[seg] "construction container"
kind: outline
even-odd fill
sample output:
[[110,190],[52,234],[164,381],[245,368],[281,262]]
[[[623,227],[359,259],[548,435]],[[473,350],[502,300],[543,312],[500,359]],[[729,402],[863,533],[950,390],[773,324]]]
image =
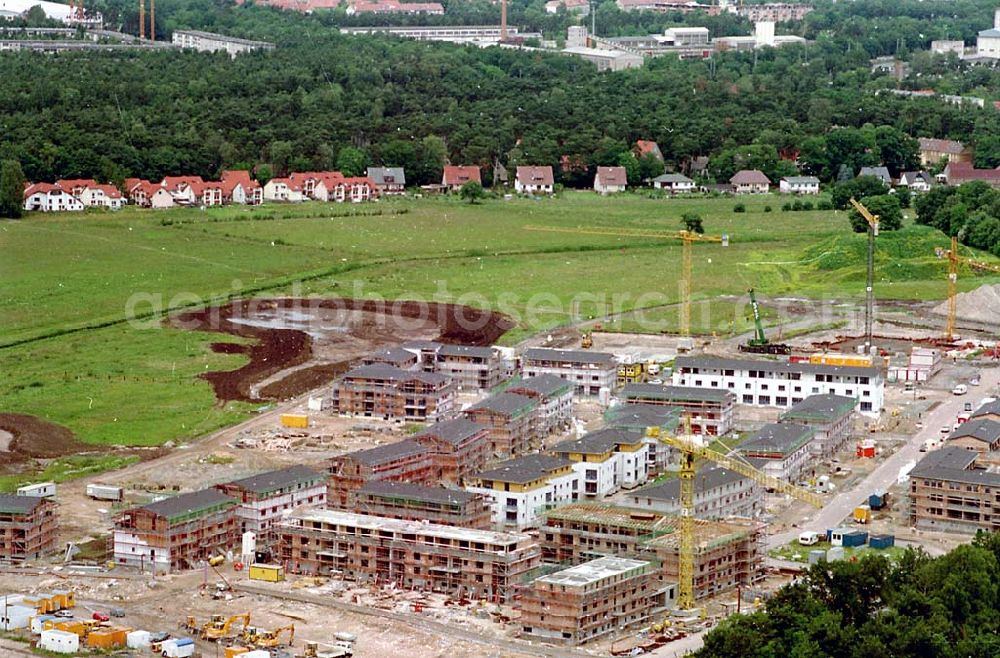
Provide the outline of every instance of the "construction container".
[[231,646],[225,648],[224,654],[224,658],[233,658],[236,656],[244,655],[248,653],[249,649],[245,647],[239,646]]
[[845,555],[844,548],[839,546],[837,547],[832,547],[826,551],[826,561],[831,562],[840,561],[844,559]]
[[50,615],[34,615],[29,622],[29,629],[32,634],[36,635],[40,635],[43,630],[45,630],[45,622],[58,619],[57,617]]
[[89,627],[81,621],[77,620],[67,620],[60,622],[55,622],[53,625],[48,622],[45,623],[45,630],[58,630],[73,633],[79,637],[86,636]]
[[161,645],[161,655],[167,658],[188,658],[193,655],[195,648],[193,640],[189,638],[177,638],[164,641]]
[[101,500],[120,501],[123,497],[123,492],[120,487],[97,484],[88,484],[86,490],[87,496],[93,499]]
[[879,510],[885,507],[889,504],[889,494],[886,492],[877,492],[870,495],[868,501],[869,507],[873,510]]
[[268,651],[264,650],[253,650],[242,654],[242,658],[272,658],[272,654]]
[[883,550],[895,546],[894,535],[888,534],[881,534],[879,535],[871,535],[868,542],[869,546],[873,549]]
[[17,604],[13,605],[6,605],[0,608],[0,630],[9,631],[28,628],[32,618],[37,614],[36,609],[30,605]]
[[282,414],[280,418],[281,423],[284,427],[293,428],[308,428],[308,416],[303,414]]
[[128,633],[126,637],[126,647],[133,649],[144,649],[150,646],[151,633],[149,631],[141,630],[135,630]]
[[86,646],[91,648],[100,649],[112,649],[126,646],[129,629],[121,628],[108,628],[106,629],[96,629],[89,633],[86,638]]
[[36,497],[47,498],[56,496],[56,483],[50,481],[42,483],[27,485],[17,488],[16,494],[20,496]]
[[842,537],[842,541],[841,546],[846,547],[863,547],[867,541],[868,536],[867,532],[858,530],[853,532],[845,533]]
[[808,564],[811,566],[826,561],[826,555],[827,551],[820,549],[810,550],[808,556]]
[[55,653],[68,654],[76,654],[80,649],[79,636],[73,633],[55,629],[42,631],[38,646],[41,649]]
[[871,522],[871,508],[866,503],[865,505],[861,505],[855,508],[853,518],[856,523],[867,524]]
[[252,564],[249,569],[249,576],[250,580],[257,580],[269,582],[279,582],[285,580],[284,567],[280,565],[262,564]]
[[876,454],[875,442],[872,440],[865,440],[857,445],[856,450],[856,457],[861,458],[874,458]]
[[75,607],[75,592],[68,590],[54,590],[51,597],[53,601],[58,607],[59,610],[66,609],[70,609]]
[[858,355],[836,354],[828,353],[826,354],[820,354],[810,355],[809,359],[809,363],[816,365],[846,366],[863,367],[872,367],[872,359],[870,356]]

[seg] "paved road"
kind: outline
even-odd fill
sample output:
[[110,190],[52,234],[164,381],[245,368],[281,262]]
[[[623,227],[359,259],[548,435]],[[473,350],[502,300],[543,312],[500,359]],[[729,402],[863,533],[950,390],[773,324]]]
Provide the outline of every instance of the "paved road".
[[[965,402],[976,402],[981,398],[991,395],[1000,379],[1000,370],[990,368],[981,370],[981,387],[970,387],[969,393],[963,396],[950,396],[922,419],[924,428],[866,477],[850,489],[842,491],[834,496],[827,505],[816,513],[809,514],[801,526],[818,531],[839,526],[870,493],[879,490],[886,490],[896,483],[900,468],[911,460],[918,462],[923,455],[918,449],[927,439],[941,436],[940,428],[945,425],[952,425],[958,413],[962,411]],[[786,544],[798,537],[798,530],[792,530],[773,535],[768,539],[772,549]]]

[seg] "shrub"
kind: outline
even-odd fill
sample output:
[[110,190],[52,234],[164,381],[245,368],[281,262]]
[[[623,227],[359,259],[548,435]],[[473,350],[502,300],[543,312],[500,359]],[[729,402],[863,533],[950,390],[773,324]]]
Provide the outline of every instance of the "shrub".
[[802,205],[803,212],[804,211],[812,211],[814,207],[812,202],[810,201],[805,201]]
[[746,209],[745,204],[741,203],[737,203],[739,204],[734,205],[733,210],[734,213],[745,213]]
[[801,200],[797,199],[792,203],[792,210],[797,212],[803,210],[803,204]]
[[764,208],[764,212],[767,213],[768,213],[772,212],[772,208],[770,205],[766,205]]
[[822,200],[817,203],[817,210],[824,211],[828,211],[833,210],[833,204],[828,200]]
[[787,202],[782,205],[781,209],[783,212],[787,212],[791,210],[791,204]]

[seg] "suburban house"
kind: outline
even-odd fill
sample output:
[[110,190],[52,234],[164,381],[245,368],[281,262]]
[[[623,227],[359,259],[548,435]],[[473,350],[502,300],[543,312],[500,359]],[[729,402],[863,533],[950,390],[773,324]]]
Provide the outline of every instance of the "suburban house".
[[465,183],[472,182],[482,183],[480,168],[474,165],[452,166],[444,166],[442,182],[442,186],[451,191],[458,191]]
[[771,181],[764,173],[758,170],[740,170],[728,181],[736,194],[764,194],[769,192]]
[[221,206],[223,203],[223,186],[221,182],[209,181],[210,182],[191,183],[181,188],[182,193],[186,193],[189,198],[193,199],[192,203],[196,205],[209,207],[212,206]]
[[263,201],[263,189],[256,181],[251,178],[249,171],[243,170],[226,170],[221,173],[222,203],[232,203],[244,205],[260,205]]
[[760,470],[779,479],[794,483],[800,478],[811,453],[811,444],[814,434],[811,428],[803,425],[778,423],[770,423],[765,425],[738,446],[738,450],[746,459],[759,460],[755,465]]
[[603,195],[612,193],[625,192],[627,185],[627,174],[624,167],[598,167],[594,180],[593,186],[595,191]]
[[577,500],[580,494],[580,477],[573,467],[573,462],[563,458],[544,454],[531,454],[504,462],[493,468],[473,476],[464,487],[466,491],[485,495],[492,503],[492,521],[497,528],[507,530],[537,527],[544,511],[562,503],[568,503]]
[[176,205],[192,205],[196,203],[195,192],[195,186],[203,185],[204,181],[200,176],[167,176],[161,181],[160,185],[170,193]]
[[892,178],[888,168],[883,166],[871,167],[866,166],[861,168],[856,177],[874,177],[878,179],[887,186],[892,186]]
[[515,191],[520,194],[550,194],[554,192],[554,180],[552,166],[518,166],[516,170]]
[[614,493],[621,489],[632,489],[645,483],[648,477],[648,456],[649,446],[644,440],[644,433],[620,428],[606,428],[589,433],[578,439],[572,439],[558,443],[550,449],[553,454],[573,462],[573,468],[580,476],[583,496],[588,498],[603,497]]
[[84,205],[81,201],[58,185],[47,183],[36,183],[28,186],[24,192],[24,210],[29,211],[53,212],[72,211],[84,211]]
[[301,184],[295,182],[288,178],[273,178],[264,185],[263,192],[263,198],[268,201],[299,202],[306,200],[306,194]]
[[[704,467],[699,469],[694,479],[695,498],[694,517],[708,519],[722,519],[734,516],[753,518],[764,512],[764,488],[753,480],[741,474],[718,467]],[[664,514],[677,515],[681,513],[680,494],[680,482],[676,477],[660,483],[643,487],[627,494],[626,503],[633,507],[653,510]]]
[[930,190],[934,183],[934,179],[929,172],[925,171],[902,172],[897,186],[906,187],[912,192],[925,192]]
[[544,348],[532,348],[525,351],[522,357],[522,372],[525,377],[533,377],[544,374],[554,375],[572,383],[575,387],[575,394],[585,396],[598,396],[602,387],[613,391],[617,381],[617,362],[613,354],[583,350],[567,350]]
[[675,173],[667,173],[652,179],[653,188],[667,190],[674,194],[679,193],[693,192],[695,188],[695,182],[683,174]]
[[366,171],[367,178],[371,180],[375,187],[379,195],[398,195],[405,194],[405,180],[404,169],[401,167],[369,167]]
[[971,154],[961,142],[953,140],[930,138],[918,138],[920,163],[925,166],[937,165],[943,160],[950,162],[971,162]]
[[115,186],[108,184],[97,184],[88,186],[79,193],[76,197],[87,207],[103,207],[115,210],[120,209],[125,203],[125,199],[121,192]]
[[790,176],[782,178],[779,182],[779,192],[785,194],[819,194],[820,180],[814,176]]
[[1000,188],[1000,169],[976,169],[971,162],[950,162],[945,168],[943,172],[943,178],[948,185],[956,186],[964,183],[976,181],[983,181],[995,188]]
[[662,162],[664,161],[664,157],[658,145],[655,141],[643,140],[638,140],[635,145],[634,152],[637,158],[641,158],[646,155],[652,155]]

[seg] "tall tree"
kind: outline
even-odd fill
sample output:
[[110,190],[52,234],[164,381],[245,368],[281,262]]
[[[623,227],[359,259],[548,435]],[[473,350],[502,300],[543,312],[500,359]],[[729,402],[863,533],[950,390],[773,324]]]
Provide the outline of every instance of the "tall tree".
[[346,176],[361,176],[365,173],[368,161],[367,154],[362,150],[349,146],[342,147],[337,156],[336,165],[336,169],[341,172]]
[[15,160],[3,160],[0,164],[0,217],[17,219],[23,215],[23,198],[25,179],[19,161]]

